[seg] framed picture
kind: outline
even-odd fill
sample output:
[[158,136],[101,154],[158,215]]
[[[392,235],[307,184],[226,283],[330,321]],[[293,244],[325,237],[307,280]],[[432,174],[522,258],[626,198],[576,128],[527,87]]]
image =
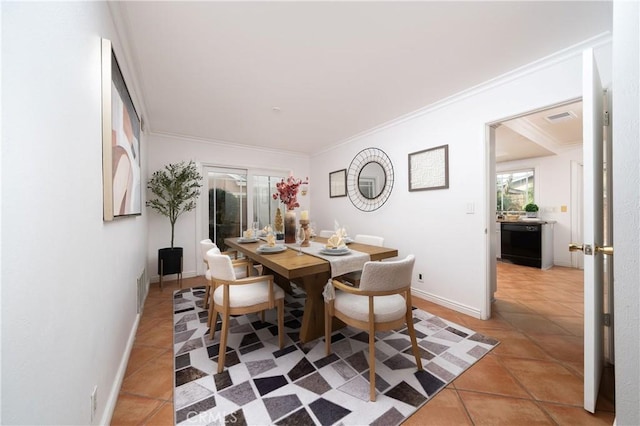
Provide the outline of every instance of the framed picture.
[[343,197],[347,195],[346,186],[346,169],[342,169],[337,171],[331,172],[329,175],[329,180],[330,198]]
[[445,189],[449,187],[448,152],[448,145],[444,145],[408,154],[409,180],[409,191],[431,190],[438,189]]
[[111,42],[106,39],[102,39],[102,129],[103,175],[103,220],[110,221],[119,216],[142,215],[142,195],[140,149],[141,122],[134,106],[113,50]]

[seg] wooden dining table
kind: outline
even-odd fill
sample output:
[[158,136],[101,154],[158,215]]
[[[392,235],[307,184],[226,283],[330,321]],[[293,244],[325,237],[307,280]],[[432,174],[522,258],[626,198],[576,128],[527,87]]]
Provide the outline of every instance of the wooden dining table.
[[[300,333],[300,338],[303,343],[308,342],[324,335],[324,300],[322,294],[325,285],[331,276],[331,268],[328,260],[308,254],[298,255],[298,251],[291,247],[283,252],[263,254],[256,251],[265,241],[260,241],[253,243],[240,243],[237,238],[226,238],[225,243],[228,247],[238,251],[248,258],[264,266],[264,275],[274,274],[274,281],[286,291],[291,291],[290,281],[295,284],[306,292],[306,298]],[[397,249],[369,245],[357,243],[350,243],[349,248],[353,250],[369,254],[371,259],[375,261],[398,256]],[[326,238],[315,237],[312,241],[321,242],[326,242]]]

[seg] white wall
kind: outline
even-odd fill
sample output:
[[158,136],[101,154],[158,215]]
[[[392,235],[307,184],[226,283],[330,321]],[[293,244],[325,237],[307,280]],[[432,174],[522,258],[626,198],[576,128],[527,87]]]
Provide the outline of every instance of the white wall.
[[[581,50],[586,46],[580,46],[534,66],[521,70],[413,115],[354,139],[312,158],[312,182],[328,182],[328,172],[349,166],[350,161],[359,150],[368,147],[380,148],[388,154],[394,166],[395,184],[389,200],[378,210],[368,213],[357,210],[347,198],[328,198],[328,184],[314,190],[311,196],[313,215],[320,229],[331,229],[334,218],[347,226],[350,234],[365,233],[385,236],[385,245],[398,248],[401,258],[410,253],[416,254],[413,287],[418,295],[474,316],[487,317],[485,281],[487,276],[488,258],[485,228],[495,220],[487,204],[485,125],[490,122],[561,102],[581,96]],[[449,144],[449,190],[408,192],[407,157],[409,153],[444,144]],[[605,86],[610,82],[610,42],[596,51]],[[467,204],[473,204],[475,213],[467,214]],[[424,283],[417,282],[418,272],[424,275]]]
[[613,49],[614,88],[613,99],[613,165],[614,259],[614,309],[616,425],[640,425],[640,335],[640,214],[638,208],[640,204],[640,49],[640,7],[638,2],[615,1],[613,9],[614,28]]
[[[554,254],[553,261],[555,265],[571,267],[571,256],[568,248],[571,238],[571,215],[574,208],[581,209],[581,206],[573,206],[571,202],[571,161],[582,162],[582,148],[575,148],[566,152],[553,156],[532,158],[523,160],[505,162],[496,164],[496,172],[529,169],[535,169],[536,203],[540,208],[539,217],[546,220],[554,220],[558,222],[553,225],[554,235]],[[563,205],[568,207],[566,212],[560,211]]]
[[[2,124],[2,351],[2,424],[90,424],[90,392],[98,385],[98,408],[95,423],[108,423],[126,362],[128,344],[132,341],[137,323],[136,304],[136,279],[146,265],[146,215],[104,223],[102,213],[101,69],[100,59],[101,37],[111,38],[117,53],[120,46],[105,2],[32,3],[28,2],[2,3]],[[119,57],[126,79],[129,65]]]
[[[310,165],[308,156],[300,154],[275,151],[194,139],[153,134],[148,137],[149,154],[148,159],[148,179],[154,171],[163,168],[166,164],[192,160],[198,163],[200,168],[205,165],[236,168],[265,169],[292,172],[295,177],[302,178],[309,176]],[[202,228],[202,217],[207,217],[208,212],[204,212],[203,193],[196,209],[179,217],[176,223],[174,246],[183,247],[183,277],[195,276],[202,261],[199,250],[199,241],[208,236]],[[147,269],[151,273],[152,281],[157,281],[157,249],[170,246],[170,225],[167,218],[146,207],[145,213],[149,213],[149,242],[147,256]],[[299,196],[300,210],[308,208],[308,197]],[[311,180],[310,185],[311,193],[316,185]],[[172,279],[176,276],[168,276],[167,279]]]

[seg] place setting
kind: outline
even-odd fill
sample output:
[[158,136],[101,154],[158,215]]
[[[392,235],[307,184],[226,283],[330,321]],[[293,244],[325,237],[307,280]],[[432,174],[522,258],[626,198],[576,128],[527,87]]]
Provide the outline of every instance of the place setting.
[[251,227],[244,231],[242,236],[237,239],[238,243],[244,244],[251,243],[255,243],[259,241],[259,226],[258,222],[253,222]]
[[348,243],[346,237],[346,233],[344,228],[339,228],[336,233],[330,237],[325,245],[318,251],[322,254],[332,256],[342,256],[351,253],[351,250],[347,246]]
[[273,233],[269,233],[266,237],[266,243],[260,245],[256,251],[261,254],[267,254],[280,253],[286,250],[288,247],[283,244],[277,244],[275,235]]

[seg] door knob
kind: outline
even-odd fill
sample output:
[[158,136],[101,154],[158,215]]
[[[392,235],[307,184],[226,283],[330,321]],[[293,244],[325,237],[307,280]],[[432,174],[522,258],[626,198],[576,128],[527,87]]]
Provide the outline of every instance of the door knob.
[[598,252],[603,253],[603,254],[612,256],[613,254],[613,247],[611,246],[603,246],[605,247],[596,246],[595,248],[596,252]]
[[613,255],[613,246],[607,246],[601,247],[596,245],[594,250],[591,245],[582,245],[573,243],[569,243],[569,252],[583,251],[587,255],[592,255],[593,251],[601,253],[605,255]]
[[583,251],[583,245],[576,244],[574,243],[570,243],[569,246],[569,251],[572,252],[579,251]]

